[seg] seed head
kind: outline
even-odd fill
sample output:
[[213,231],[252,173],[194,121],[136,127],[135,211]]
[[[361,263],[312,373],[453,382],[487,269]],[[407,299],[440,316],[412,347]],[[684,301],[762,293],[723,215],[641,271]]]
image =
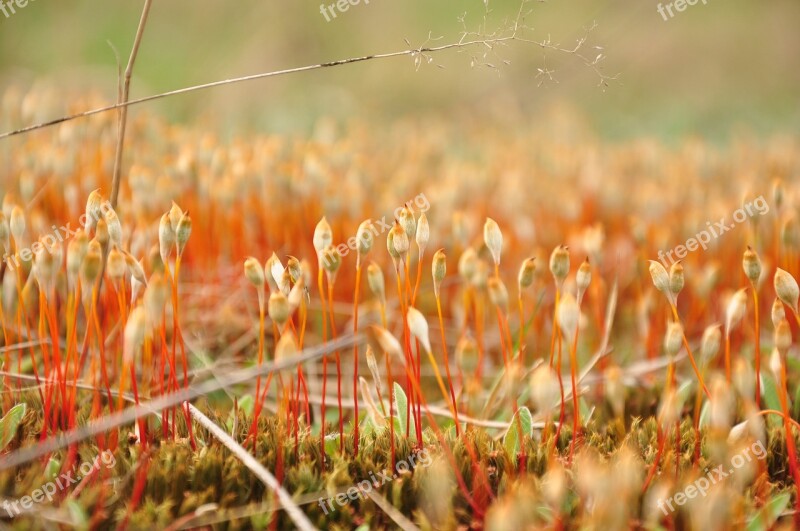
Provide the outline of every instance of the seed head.
[[792,336],[791,329],[787,320],[783,319],[775,329],[774,338],[775,347],[783,354],[785,354],[791,346],[792,342]]
[[160,319],[163,314],[164,308],[169,296],[169,287],[163,274],[156,272],[150,278],[143,296],[143,304],[147,315],[150,322],[155,323]]
[[748,246],[743,256],[743,270],[753,286],[755,287],[761,275],[762,269],[760,260],[757,254]]
[[371,262],[367,268],[367,276],[368,284],[373,294],[383,303],[385,302],[385,280],[381,269],[375,262]]
[[560,398],[560,390],[557,373],[548,364],[542,364],[534,370],[530,377],[529,384],[530,395],[536,411],[539,415],[544,415],[553,408]]
[[67,250],[67,271],[69,283],[75,286],[82,262],[88,250],[89,242],[88,237],[85,231],[80,230],[76,236],[70,240]]
[[582,301],[583,297],[591,282],[591,267],[589,263],[588,256],[581,264],[576,274],[577,298],[579,302]]
[[498,224],[492,218],[487,218],[485,223],[483,232],[485,245],[489,250],[496,266],[499,266],[500,262],[501,254],[503,243],[503,236]]
[[414,238],[416,234],[416,222],[412,211],[406,206],[404,206],[399,213],[398,220],[400,224],[405,232],[408,238]]
[[425,214],[426,213],[422,213],[417,223],[415,238],[420,254],[424,253],[430,237],[430,230],[429,223]]
[[15,241],[19,246],[26,227],[26,223],[23,210],[18,206],[14,206],[10,218],[10,230]]
[[290,306],[287,297],[280,291],[275,291],[270,294],[268,302],[268,314],[271,320],[279,325],[278,326],[282,328],[290,316]]
[[458,264],[458,271],[463,281],[469,283],[475,275],[478,265],[478,258],[475,250],[471,247],[467,247],[460,256]]
[[330,280],[334,279],[342,262],[342,257],[337,248],[330,244],[323,252],[322,261],[323,266]]
[[179,225],[180,220],[184,214],[180,207],[173,201],[170,209],[168,212],[170,223],[173,231],[177,231],[178,223]]
[[704,331],[701,343],[701,355],[706,363],[713,359],[718,354],[721,343],[721,332],[719,324],[715,324],[707,327]]
[[488,289],[490,301],[502,311],[506,313],[508,312],[508,304],[509,298],[507,289],[501,279],[494,276],[488,279]]
[[293,283],[297,283],[301,280],[302,276],[302,269],[300,261],[296,257],[292,256],[288,256],[287,263],[287,269],[291,276],[291,280]]
[[84,230],[89,234],[95,228],[98,221],[103,218],[102,206],[105,201],[97,188],[89,194],[86,205],[85,214]]
[[672,321],[668,324],[667,330],[665,334],[664,345],[665,350],[668,356],[673,357],[677,355],[681,348],[683,340],[683,328],[680,323]]
[[102,250],[99,242],[94,238],[89,244],[87,252],[83,259],[81,266],[81,281],[88,291],[98,278],[100,274],[103,259],[102,254]]
[[123,351],[126,364],[132,363],[138,350],[144,341],[146,330],[145,312],[141,306],[138,306],[131,311],[125,327],[124,334],[124,344]]
[[440,297],[441,284],[446,275],[446,256],[443,249],[438,249],[434,255],[432,261],[432,272],[434,292],[437,299]]
[[305,285],[302,275],[299,281],[294,284],[289,292],[288,299],[291,314],[302,304],[303,296],[305,292]]
[[109,245],[110,241],[110,237],[107,224],[105,220],[101,218],[96,222],[95,238],[100,244],[103,250],[107,252]]
[[171,223],[169,213],[164,213],[161,218],[159,225],[159,250],[161,259],[164,265],[166,266],[176,242],[176,235]]
[[137,261],[134,256],[127,252],[123,251],[125,258],[126,264],[130,272],[133,279],[140,283],[144,285],[148,284],[141,261]]
[[785,309],[783,304],[779,298],[775,298],[771,310],[771,316],[773,327],[777,327],[780,322],[786,318]]
[[394,357],[404,361],[402,347],[396,338],[389,332],[385,329],[376,325],[372,325],[367,330],[368,336],[372,344],[374,350],[387,353],[391,358]]
[[359,260],[367,255],[370,251],[374,242],[373,234],[371,228],[372,220],[364,220],[359,226],[356,233],[357,249]]
[[471,334],[467,333],[459,340],[456,346],[455,353],[456,361],[461,370],[465,374],[471,374],[475,372],[478,366],[480,358],[480,352],[477,343]]
[[324,216],[323,216],[316,226],[313,236],[313,245],[318,256],[318,260],[322,261],[322,253],[327,247],[331,245],[333,236],[331,227]]
[[112,245],[121,246],[122,244],[122,230],[120,221],[115,211],[109,208],[106,211],[104,216],[109,236],[109,239]]
[[109,253],[107,259],[107,270],[110,277],[116,281],[121,280],[127,272],[127,266],[124,255],[114,246]]
[[772,351],[770,356],[769,363],[769,367],[774,376],[777,381],[781,381],[782,369],[783,364],[780,351],[776,346]]
[[520,292],[529,287],[533,284],[536,269],[535,258],[531,257],[523,261],[518,276],[518,287]]
[[798,299],[800,296],[800,289],[797,282],[791,274],[781,268],[777,268],[773,279],[774,287],[776,294],[781,301],[792,309],[793,312],[797,313],[798,307]]
[[670,277],[663,265],[656,261],[650,260],[649,270],[653,283],[657,290],[665,294],[666,294],[669,299],[671,293],[670,284]]
[[265,281],[265,275],[260,263],[255,257],[248,257],[244,263],[244,273],[246,277],[252,284],[258,288],[263,288]]
[[730,334],[731,330],[741,322],[745,314],[747,302],[746,288],[742,288],[733,295],[729,301],[726,310],[726,319],[725,332],[727,338]]
[[265,279],[269,287],[270,292],[279,291],[279,281],[281,280],[284,269],[277,255],[273,252],[272,254],[265,263],[264,270]]
[[397,220],[389,233],[395,253],[391,253],[393,258],[400,258],[405,256],[409,249],[409,239],[408,234],[402,225]]
[[549,266],[556,283],[559,287],[562,285],[568,274],[570,269],[570,263],[568,247],[559,244],[551,253]]
[[413,307],[409,307],[407,313],[408,324],[411,335],[421,343],[426,352],[430,352],[432,351],[429,338],[429,329],[428,324],[423,314]]
[[684,269],[680,261],[673,263],[669,271],[670,291],[676,298],[684,286]]
[[191,218],[187,211],[180,219],[177,225],[176,232],[177,248],[178,256],[182,255],[185,247],[191,234],[192,228],[192,223]]

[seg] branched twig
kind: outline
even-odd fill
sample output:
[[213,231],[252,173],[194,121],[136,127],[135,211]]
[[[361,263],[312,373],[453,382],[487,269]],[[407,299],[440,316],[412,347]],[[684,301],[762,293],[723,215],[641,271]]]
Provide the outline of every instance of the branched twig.
[[[485,60],[491,55],[495,55],[495,48],[513,42],[520,42],[534,45],[544,49],[574,56],[593,71],[599,78],[599,85],[607,86],[609,81],[617,79],[618,75],[608,76],[601,71],[600,65],[605,55],[601,53],[592,60],[582,53],[590,32],[596,28],[596,23],[586,29],[584,34],[572,48],[562,46],[547,39],[539,41],[522,36],[522,32],[531,29],[524,25],[524,18],[527,13],[523,8],[530,0],[523,0],[516,18],[513,23],[506,27],[491,33],[485,33],[483,27],[477,32],[470,32],[465,27],[457,41],[437,46],[430,46],[426,43],[437,40],[429,35],[424,45],[399,51],[369,55],[298,67],[237,77],[178,89],[162,93],[124,101],[25,127],[0,134],[1,139],[40,129],[69,121],[164,98],[226,85],[298,73],[380,59],[408,56],[413,58],[417,68],[424,63],[432,63],[431,54],[451,49],[464,49],[480,46],[485,50],[482,56],[472,56],[473,64],[496,69],[496,64]],[[112,190],[112,199],[116,196]],[[595,46],[599,51],[603,48]]]
[[292,499],[288,492],[283,488],[277,478],[222,429],[196,408],[192,404],[187,404],[193,418],[205,428],[226,447],[262,482],[273,491],[296,527],[304,531],[313,531],[317,529]]
[[[134,65],[142,39],[152,0],[145,0],[139,24],[129,60],[126,68],[118,103],[123,104],[128,101],[130,83]],[[116,208],[118,198],[122,156],[127,119],[127,106],[121,106],[118,121],[118,133],[113,172],[111,197],[110,199],[112,207]]]
[[348,348],[363,341],[363,336],[348,335],[312,348],[305,349],[301,354],[275,362],[265,362],[261,367],[251,367],[234,371],[226,375],[180,390],[117,412],[84,426],[80,426],[61,434],[57,434],[33,446],[22,448],[0,457],[0,471],[16,467],[62,448],[118,427],[131,423],[148,414],[165,409],[230,386],[253,380],[260,375],[264,375],[294,367],[298,364],[312,361],[332,352]]

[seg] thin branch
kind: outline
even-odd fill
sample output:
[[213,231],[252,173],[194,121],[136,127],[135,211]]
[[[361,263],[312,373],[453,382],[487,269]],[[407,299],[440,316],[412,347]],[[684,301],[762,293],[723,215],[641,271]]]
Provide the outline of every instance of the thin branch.
[[[417,67],[422,64],[431,62],[430,54],[452,49],[459,49],[479,46],[487,50],[484,54],[494,51],[494,45],[504,45],[514,41],[530,44],[546,49],[574,56],[591,69],[599,77],[601,85],[606,86],[610,80],[616,79],[618,75],[608,76],[602,72],[599,65],[604,56],[600,54],[595,59],[591,59],[581,53],[589,34],[596,26],[589,27],[573,48],[567,48],[551,42],[549,38],[539,41],[520,36],[520,32],[530,29],[521,24],[524,14],[521,10],[517,18],[510,28],[487,35],[464,30],[458,41],[437,46],[422,46],[393,52],[363,56],[304,66],[226,79],[183,88],[105,106],[25,127],[0,134],[1,139],[40,129],[69,121],[160,99],[221,86],[298,73],[374,60],[408,56],[413,58]],[[473,57],[474,62],[495,68],[493,64],[480,62]],[[427,42],[438,39],[429,35]]]
[[315,347],[306,349],[301,354],[274,362],[266,362],[262,365],[237,370],[230,373],[154,399],[109,415],[83,426],[77,427],[67,432],[54,435],[32,446],[22,448],[0,457],[0,471],[16,467],[35,459],[45,456],[54,451],[79,442],[117,427],[129,424],[154,411],[159,411],[208,394],[223,388],[250,381],[257,377],[294,367],[298,364],[309,362],[337,350],[342,350],[364,341],[364,335],[355,336],[351,334]]
[[205,428],[237,457],[260,480],[275,493],[282,506],[297,528],[306,531],[313,531],[317,529],[295,503],[290,495],[281,485],[275,476],[269,471],[229,435],[194,406],[187,403],[189,409],[193,418]]
[[[152,2],[152,0],[145,0],[141,16],[137,30],[130,57],[125,71],[121,94],[118,103],[127,103],[129,96],[129,90],[133,69],[141,42]],[[121,167],[121,162],[123,151],[127,119],[127,106],[122,106],[120,110],[118,122],[118,133],[112,182],[112,190],[110,199],[112,207],[116,208],[119,190]]]

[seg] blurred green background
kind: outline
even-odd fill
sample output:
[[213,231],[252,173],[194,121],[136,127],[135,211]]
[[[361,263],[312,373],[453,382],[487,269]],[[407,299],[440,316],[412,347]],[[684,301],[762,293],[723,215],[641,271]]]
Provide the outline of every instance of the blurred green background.
[[[374,61],[219,88],[145,105],[173,119],[195,124],[221,122],[224,131],[306,131],[318,117],[387,119],[433,113],[444,118],[467,115],[480,119],[545,120],[553,107],[575,109],[603,135],[613,139],[649,134],[665,138],[696,134],[718,139],[743,128],[762,134],[800,129],[800,3],[796,0],[749,1],[701,0],[666,22],[658,13],[656,0],[578,0],[528,3],[531,36],[570,47],[595,22],[584,52],[592,58],[601,52],[591,46],[603,46],[603,72],[620,77],[603,90],[595,73],[574,57],[515,42],[488,59],[499,69],[470,67],[471,55],[483,55],[480,48],[436,54],[434,64],[423,64],[417,72],[410,57]],[[470,31],[484,27],[488,33],[504,25],[519,9],[518,1],[373,0],[354,6],[328,23],[320,13],[320,2],[297,1],[157,0],[153,7],[132,83],[131,98],[224,78],[406,48],[405,38],[416,47],[431,35],[442,38],[436,44],[459,40],[463,22]],[[15,84],[26,88],[43,81],[56,84],[62,90],[95,88],[115,99],[117,65],[111,42],[126,63],[143,2],[131,0],[31,0],[8,19],[0,13],[0,90]],[[540,83],[538,68],[552,69],[555,82]]]

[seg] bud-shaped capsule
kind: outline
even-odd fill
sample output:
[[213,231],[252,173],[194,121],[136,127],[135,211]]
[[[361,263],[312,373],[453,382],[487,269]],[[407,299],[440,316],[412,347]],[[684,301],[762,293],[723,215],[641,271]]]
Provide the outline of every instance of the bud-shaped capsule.
[[676,297],[682,290],[684,286],[684,269],[682,263],[679,261],[672,265],[669,272],[670,288],[670,292]]
[[475,372],[478,366],[480,355],[478,346],[471,334],[467,333],[459,340],[456,346],[455,353],[456,361],[461,370],[465,374],[471,374]]
[[290,306],[287,297],[280,291],[275,291],[270,294],[268,302],[268,313],[270,318],[281,327],[286,323],[290,315]]
[[446,275],[446,256],[443,249],[438,249],[434,255],[432,261],[432,273],[434,292],[436,299],[440,297],[441,284]]
[[429,223],[425,214],[423,212],[417,222],[416,233],[415,238],[420,254],[424,252],[429,241],[430,235],[430,230]]
[[732,329],[741,322],[745,314],[747,301],[746,289],[744,288],[737,291],[730,299],[726,308],[726,318],[725,333],[727,338],[730,334]]
[[191,234],[192,226],[191,218],[187,211],[180,219],[177,225],[176,231],[177,251],[178,255],[182,255],[189,238]]
[[576,276],[577,298],[579,302],[582,301],[583,297],[591,282],[591,267],[587,258],[582,263],[577,271]]
[[107,259],[107,270],[110,278],[115,281],[119,281],[124,277],[127,272],[127,267],[124,255],[115,247],[109,253]]
[[416,234],[416,222],[412,211],[405,205],[400,211],[398,217],[398,222],[402,227],[408,238],[414,238]]
[[568,247],[560,245],[551,253],[549,267],[557,285],[561,286],[569,273],[570,263]]
[[373,234],[371,228],[371,220],[366,220],[359,225],[356,234],[356,239],[358,256],[359,260],[367,255],[370,251],[374,242]]
[[421,343],[426,352],[431,352],[431,347],[429,337],[429,329],[427,321],[421,312],[413,307],[409,307],[407,311],[407,319],[409,330],[412,336]]
[[159,251],[161,259],[165,266],[168,262],[169,258],[175,245],[176,239],[175,232],[170,221],[169,213],[164,213],[161,218],[159,225]]
[[255,286],[259,288],[263,287],[265,283],[265,275],[260,263],[255,257],[248,257],[244,263],[244,273],[246,278]]
[[483,236],[484,234],[484,243],[489,250],[496,266],[500,264],[501,253],[503,242],[503,236],[498,224],[492,218],[487,218],[484,227]]
[[109,208],[105,213],[105,221],[108,231],[110,243],[113,245],[120,246],[122,245],[122,230],[120,221],[117,214],[114,210]]
[[775,298],[771,310],[771,319],[774,327],[777,327],[780,322],[785,319],[786,315],[784,306],[779,298]]
[[774,338],[775,347],[783,354],[785,354],[791,346],[792,342],[792,338],[791,329],[787,320],[783,319],[775,329]]
[[757,254],[748,246],[744,254],[742,263],[745,274],[752,284],[755,286],[761,276],[762,268],[760,260]]
[[320,261],[322,258],[322,254],[327,247],[331,245],[333,237],[331,228],[325,217],[323,216],[316,226],[313,236],[313,245]]
[[682,346],[683,336],[683,328],[679,322],[670,322],[668,325],[667,330],[665,335],[664,346],[666,353],[671,357],[676,356]]
[[458,272],[464,282],[471,282],[477,270],[478,259],[475,250],[471,247],[469,247],[464,250],[459,259],[458,266]]
[[654,285],[658,291],[667,294],[671,293],[669,275],[664,267],[661,263],[651,260],[650,259],[649,272]]
[[522,264],[518,276],[518,285],[520,292],[529,287],[533,284],[536,269],[535,258],[527,258]]
[[793,276],[783,269],[778,268],[775,273],[773,280],[775,292],[779,299],[791,308],[795,313],[798,308],[798,298],[800,298],[800,288]]
[[721,333],[720,326],[717,323],[706,328],[703,334],[701,344],[701,356],[706,363],[710,362],[718,353],[721,345]]

